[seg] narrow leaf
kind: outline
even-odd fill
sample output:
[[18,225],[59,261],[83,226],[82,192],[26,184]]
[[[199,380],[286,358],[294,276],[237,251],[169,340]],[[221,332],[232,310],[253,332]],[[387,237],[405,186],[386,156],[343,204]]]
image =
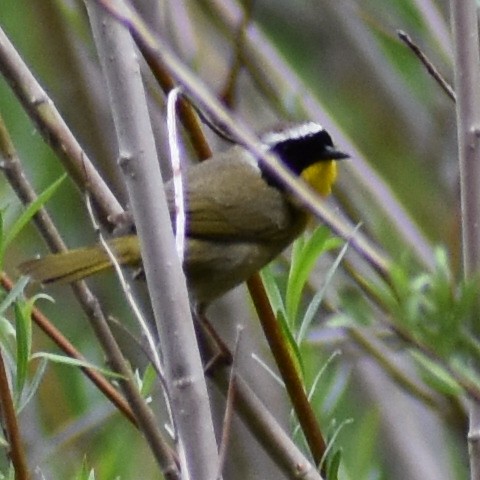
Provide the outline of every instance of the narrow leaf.
[[3,245],[0,247],[2,248],[0,258],[3,258],[4,253],[9,245],[16,237],[19,233],[32,218],[44,205],[52,196],[57,190],[66,177],[66,174],[64,174],[41,193],[36,200],[27,206],[27,207],[5,234]]
[[16,389],[15,396],[18,403],[27,379],[28,365],[30,357],[32,334],[30,318],[26,315],[24,310],[19,303],[15,303],[15,315],[16,337]]
[[18,298],[22,293],[29,280],[28,277],[21,277],[14,286],[8,293],[3,300],[0,305],[0,314],[3,314]]
[[302,250],[296,252],[295,257],[292,257],[291,267],[288,279],[286,297],[286,302],[287,318],[289,322],[294,323],[296,318],[302,292],[310,274],[316,263],[320,255],[327,251],[337,247],[341,244],[340,240],[332,237],[329,230],[325,227],[321,226],[314,231],[310,238],[301,240],[304,242]]
[[46,352],[38,352],[32,355],[31,359],[40,358],[44,358],[55,363],[60,364],[82,368],[89,368],[98,371],[104,375],[109,377],[121,379],[124,377],[117,373],[110,370],[99,367],[87,361],[75,359],[70,357],[65,356]]

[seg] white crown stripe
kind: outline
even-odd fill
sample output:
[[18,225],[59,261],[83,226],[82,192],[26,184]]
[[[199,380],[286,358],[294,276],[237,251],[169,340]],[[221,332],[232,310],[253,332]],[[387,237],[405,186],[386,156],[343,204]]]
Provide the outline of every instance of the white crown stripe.
[[322,126],[314,122],[307,122],[307,123],[295,126],[289,129],[276,132],[270,132],[262,136],[262,142],[270,146],[274,145],[290,140],[298,139],[304,137],[308,137],[319,133],[325,129]]

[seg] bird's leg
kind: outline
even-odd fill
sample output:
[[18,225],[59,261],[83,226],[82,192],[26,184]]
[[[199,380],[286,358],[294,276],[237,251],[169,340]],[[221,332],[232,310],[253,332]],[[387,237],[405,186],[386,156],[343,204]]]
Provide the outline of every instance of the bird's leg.
[[193,314],[195,319],[195,327],[201,355],[204,366],[205,374],[211,373],[213,369],[219,366],[227,366],[232,364],[233,359],[231,351],[219,335],[205,314],[205,310],[202,306],[193,310]]

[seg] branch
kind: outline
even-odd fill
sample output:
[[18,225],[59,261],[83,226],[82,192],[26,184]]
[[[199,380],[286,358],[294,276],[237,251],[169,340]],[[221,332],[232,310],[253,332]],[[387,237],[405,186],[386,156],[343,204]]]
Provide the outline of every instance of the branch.
[[281,326],[274,313],[270,304],[259,274],[255,274],[248,282],[249,289],[256,289],[256,294],[252,296],[259,317],[273,355],[280,372],[300,425],[314,460],[315,465],[319,466],[326,453],[326,443],[318,424],[316,416],[306,394],[302,380],[294,363],[288,346],[285,341]]
[[455,102],[456,100],[455,92],[451,86],[440,73],[433,63],[429,59],[420,48],[411,38],[407,33],[399,29],[397,32],[398,37],[405,43],[425,67],[427,71],[434,79],[449,97],[449,98]]
[[[451,19],[455,51],[455,88],[457,95],[456,107],[459,157],[462,222],[462,241],[464,274],[469,279],[480,272],[480,147],[479,141],[480,131],[480,72],[479,67],[480,63],[477,6],[475,0],[450,0]],[[480,479],[480,401],[470,402],[469,420],[470,468],[470,479],[475,480]],[[473,330],[479,333],[478,318],[472,324]]]
[[51,146],[82,192],[88,190],[94,198],[102,216],[103,222],[108,222],[109,217],[121,214],[123,210],[89,159],[55,107],[52,101],[36,80],[0,27],[0,71],[8,82],[13,91],[47,143]]
[[[184,474],[199,480],[210,480],[215,477],[218,461],[218,454],[207,390],[191,315],[185,278],[175,247],[173,233],[149,118],[145,95],[133,43],[129,32],[113,18],[92,2],[86,2],[98,52],[107,84],[120,152],[120,166],[123,172],[140,241],[144,267],[164,364],[173,417],[178,436],[181,459],[185,459]],[[117,7],[122,8],[123,2],[116,2]]]
[[28,480],[30,476],[28,469],[24,450],[22,444],[15,411],[7,377],[2,351],[0,350],[0,408],[4,422],[4,426],[9,444],[10,456],[15,472],[15,480]]

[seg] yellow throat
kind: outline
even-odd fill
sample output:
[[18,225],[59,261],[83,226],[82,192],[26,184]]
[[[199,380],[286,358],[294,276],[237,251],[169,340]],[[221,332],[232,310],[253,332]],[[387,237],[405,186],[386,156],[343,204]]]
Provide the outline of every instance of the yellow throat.
[[323,161],[315,163],[304,170],[301,175],[304,180],[318,193],[322,196],[328,196],[331,192],[332,187],[337,177],[337,167],[335,159],[328,161]]

